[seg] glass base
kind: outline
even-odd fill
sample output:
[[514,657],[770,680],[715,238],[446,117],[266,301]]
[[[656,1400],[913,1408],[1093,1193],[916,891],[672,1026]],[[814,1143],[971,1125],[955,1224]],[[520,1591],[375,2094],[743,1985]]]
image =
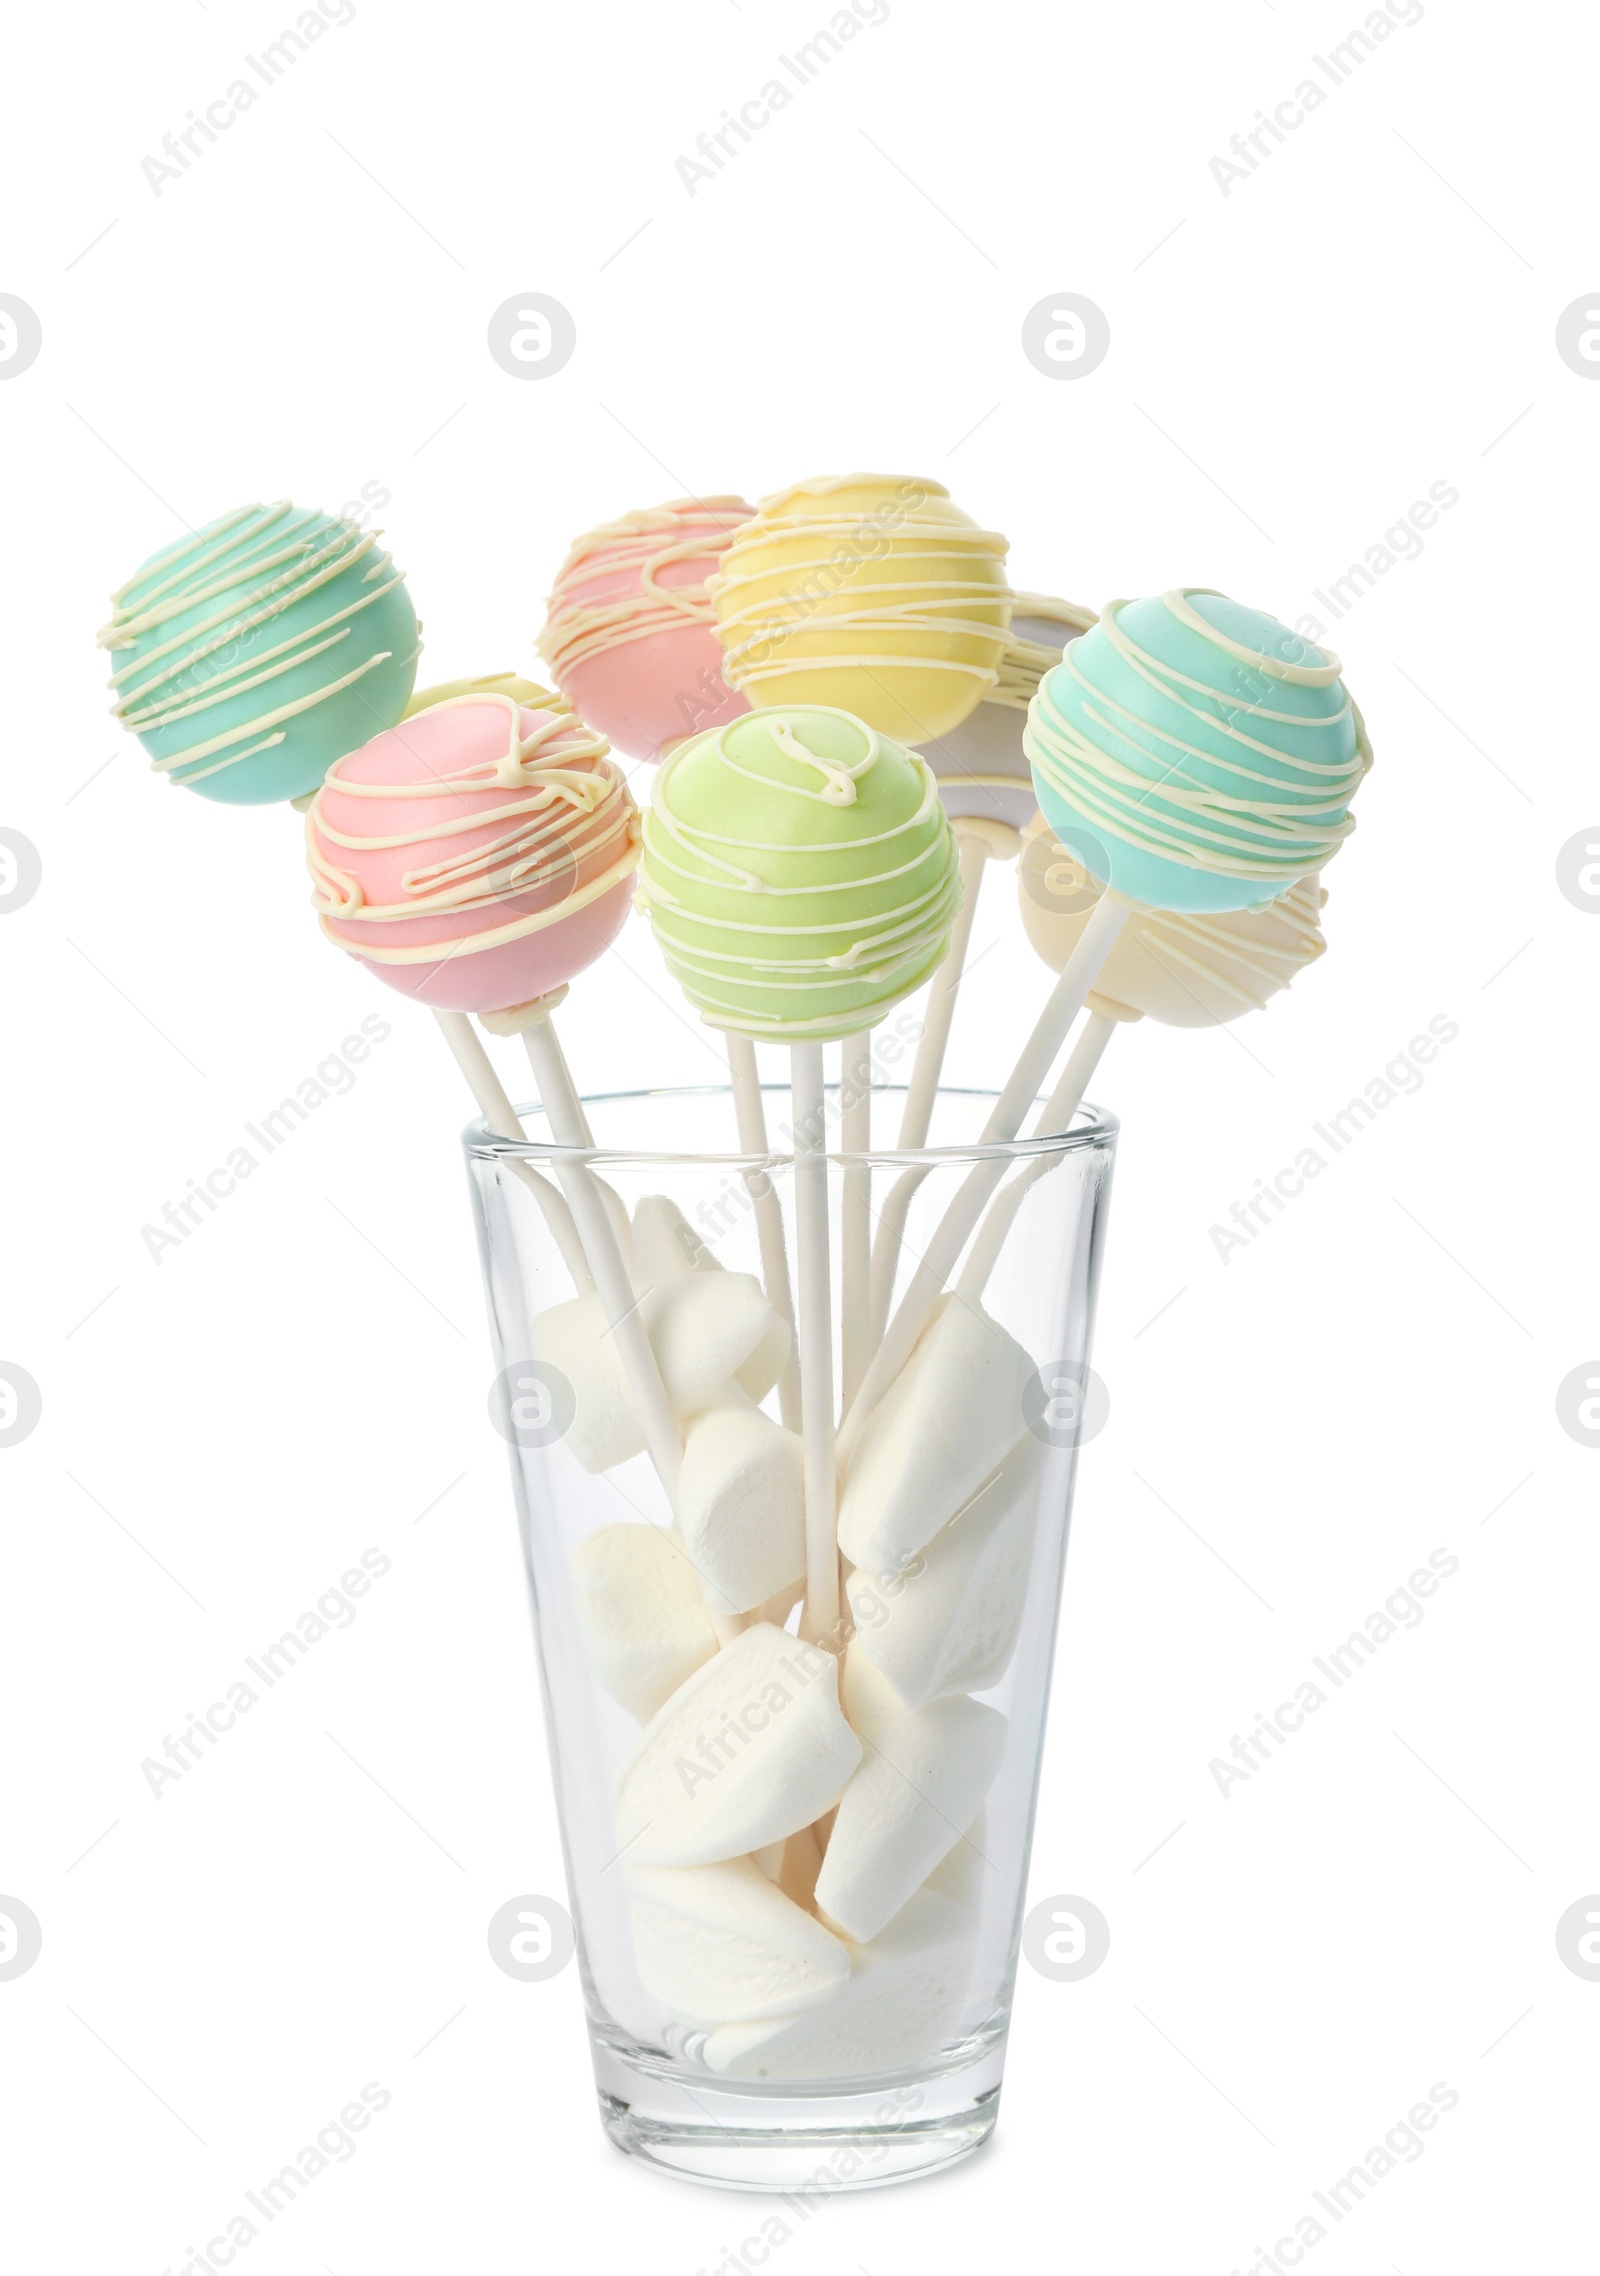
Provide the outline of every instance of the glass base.
[[733,2190],[782,2194],[796,2200],[803,2217],[832,2194],[905,2182],[960,2161],[982,2146],[996,2125],[1004,2046],[991,2044],[972,2061],[930,2077],[905,2074],[853,2089],[687,2083],[629,2058],[610,2045],[593,2046],[602,2126],[618,2149],[680,2179]]

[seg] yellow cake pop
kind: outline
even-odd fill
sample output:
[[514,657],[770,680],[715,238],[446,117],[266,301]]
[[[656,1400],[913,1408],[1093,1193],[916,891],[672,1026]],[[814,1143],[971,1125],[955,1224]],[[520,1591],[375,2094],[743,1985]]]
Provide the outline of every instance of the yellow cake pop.
[[1005,652],[1011,605],[1003,536],[979,528],[930,480],[857,474],[810,479],[767,497],[736,536],[711,583],[726,678],[757,707],[803,705],[842,708],[899,742],[920,746],[960,723],[996,683]]

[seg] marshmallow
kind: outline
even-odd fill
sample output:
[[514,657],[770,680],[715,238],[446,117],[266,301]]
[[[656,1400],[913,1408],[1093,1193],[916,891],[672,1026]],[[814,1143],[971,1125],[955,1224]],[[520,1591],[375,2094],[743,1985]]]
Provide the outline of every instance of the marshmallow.
[[906,1708],[877,1668],[850,1651],[841,1685],[844,1707],[865,1748],[865,1758],[841,1796],[814,1895],[819,1915],[858,1943],[869,1943],[891,1921],[962,1836],[998,1772],[1006,1740],[1007,1720],[994,1710],[968,1698],[948,1698],[917,1709]]
[[1028,1433],[971,1502],[923,1549],[908,1571],[875,1576],[861,1567],[852,1572],[845,1587],[856,1632],[850,1652],[868,1659],[891,1680],[906,1705],[916,1707],[943,1696],[988,1688],[1000,1680],[1014,1652],[1025,1602],[1046,1449]]
[[735,1385],[687,1425],[676,1511],[693,1565],[730,1611],[749,1612],[805,1574],[804,1453],[801,1438],[773,1421]]
[[752,1401],[759,1403],[776,1384],[788,1358],[793,1332],[788,1321],[769,1305],[764,1335],[748,1359],[735,1370],[734,1380]]
[[741,2079],[850,2079],[890,2071],[929,2053],[954,2034],[970,1969],[978,1922],[970,1910],[926,1888],[917,1892],[877,1940],[853,1950],[851,1979],[833,1997],[799,2014],[723,2025],[710,2033],[702,2055],[713,2072]]
[[[787,1352],[789,1331],[751,1274],[688,1272],[654,1284],[636,1284],[639,1310],[657,1359],[672,1410],[681,1420],[705,1406],[736,1372],[751,1397],[763,1396],[775,1381]],[[564,1441],[584,1469],[592,1473],[608,1470],[644,1450],[645,1436],[601,1298],[593,1294],[556,1305],[534,1317],[531,1339],[531,1357],[557,1370],[572,1385],[577,1411]]]
[[686,1679],[715,1654],[718,1645],[693,1568],[680,1537],[651,1523],[623,1522],[605,1526],[578,1543],[568,1559],[577,1624],[594,1674],[606,1691],[639,1722],[647,1722]]
[[699,2024],[727,2024],[756,2017],[786,2016],[838,1993],[849,1979],[852,1963],[846,1946],[777,1888],[748,1857],[679,1868],[628,1868],[625,1873],[637,1969],[644,1987],[678,2015]]
[[632,1229],[634,1269],[638,1279],[654,1282],[678,1276],[687,1271],[718,1271],[722,1269],[701,1235],[691,1227],[674,1202],[665,1195],[644,1195],[636,1205]]
[[902,1369],[864,1424],[844,1482],[839,1508],[839,1542],[850,1562],[879,1574],[898,1571],[962,1508],[1017,1444],[1027,1428],[1022,1407],[1023,1387],[1037,1372],[1023,1348],[974,1301],[949,1294],[940,1299]]
[[[668,1196],[646,1195],[637,1204],[632,1230],[636,1278],[656,1282],[678,1276],[687,1271],[718,1272],[725,1270],[701,1235],[691,1226]],[[776,1383],[788,1357],[792,1331],[788,1322],[774,1311],[765,1336],[750,1357],[735,1372],[735,1380],[752,1400],[759,1402]]]
[[812,1823],[837,1800],[861,1759],[860,1743],[838,1706],[838,1665],[830,1655],[767,1623],[747,1628],[684,1683],[651,1720],[621,1775],[616,1807],[617,1839],[632,1864],[692,1865],[745,1855]]
[[974,1820],[927,1879],[925,1887],[973,1911],[980,1910],[987,1887],[999,1881],[997,1868],[986,1847],[988,1838],[985,1809],[980,1809]]

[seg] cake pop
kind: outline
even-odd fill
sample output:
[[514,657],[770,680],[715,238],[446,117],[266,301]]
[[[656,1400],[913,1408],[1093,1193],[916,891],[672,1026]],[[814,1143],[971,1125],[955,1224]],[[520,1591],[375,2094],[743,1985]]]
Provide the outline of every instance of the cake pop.
[[371,530],[281,501],[226,515],[157,552],[113,597],[114,615],[97,637],[114,655],[115,715],[142,740],[157,770],[217,801],[246,805],[288,800],[316,790],[331,763],[400,719],[411,691],[420,649],[419,627],[402,576]]
[[[821,1042],[858,1036],[941,962],[960,892],[953,835],[925,761],[848,713],[821,705],[763,710],[691,741],[664,762],[645,824],[640,893],[668,965],[708,1024],[790,1043],[794,1135],[801,1421],[805,1455],[806,1589],[802,1631],[810,1639],[834,1637],[840,1612],[835,1493],[826,1134]],[[870,1243],[866,1170],[851,1169],[842,1236],[845,1321],[865,1319]],[[870,1132],[870,1095],[860,1071],[844,1142],[854,1152]]]
[[1270,618],[1204,588],[1179,588],[1155,599],[1113,602],[1040,684],[1024,736],[1042,812],[1054,831],[1122,900],[1175,912],[1260,907],[1333,857],[1354,826],[1347,808],[1372,758],[1360,718],[1341,680],[1339,660]]
[[632,512],[575,540],[555,581],[538,646],[562,691],[582,717],[630,758],[654,761],[674,742],[737,717],[750,707],[725,681],[707,588],[708,576],[754,508],[736,495],[686,500]]
[[712,584],[726,677],[759,704],[839,706],[909,745],[924,744],[954,728],[998,681],[1011,602],[1004,566],[1006,540],[976,526],[934,481],[858,474],[807,480],[763,499],[753,520],[737,533]]
[[922,750],[938,781],[947,813],[958,823],[969,818],[998,823],[1017,831],[1027,828],[1037,810],[1029,761],[1022,747],[1026,710],[1044,675],[1060,662],[1064,648],[1095,623],[1094,611],[1048,595],[1015,593],[1010,624],[996,682],[964,720]]
[[[1315,876],[1302,879],[1264,909],[1202,915],[1136,909],[1118,936],[1086,1001],[1092,1013],[1118,1022],[1150,1017],[1160,1024],[1190,1028],[1216,1025],[1261,1007],[1326,950],[1319,916],[1328,896]],[[1035,951],[1057,974],[1063,969],[1104,889],[1040,817],[1026,839],[1018,873],[1018,897],[1023,929]]]
[[837,1039],[872,1025],[937,965],[959,902],[954,843],[931,773],[921,758],[844,712],[819,705],[760,711],[682,746],[661,767],[644,825],[641,895],[669,967],[708,1024],[785,1042]]
[[603,952],[625,922],[639,848],[637,811],[604,740],[567,713],[525,709],[508,695],[462,695],[420,713],[334,763],[307,816],[308,853],[323,930],[390,985],[436,1008],[482,1013],[530,1002],[568,981]]
[[[683,1457],[682,1435],[600,1181],[579,1155],[594,1143],[549,1015],[566,994],[568,982],[607,947],[624,921],[638,850],[638,815],[606,743],[570,714],[527,710],[507,694],[454,697],[374,739],[332,770],[307,814],[307,847],[316,907],[326,935],[389,983],[431,1006],[491,1125],[506,1136],[522,1135],[463,1014],[469,1011],[521,1030],[553,1137],[561,1150],[553,1166],[650,1455],[670,1506],[675,1506]],[[735,1633],[729,1618],[710,1602],[707,1611],[721,1642]]]
[[[1109,889],[1100,896],[982,1132],[987,1146],[1011,1142],[1134,906],[1184,913],[1260,908],[1333,858],[1354,826],[1348,807],[1373,758],[1360,716],[1340,678],[1340,661],[1272,619],[1203,588],[1182,588],[1150,600],[1113,603],[1043,679],[1030,707],[1024,738],[1042,810],[1055,835]],[[869,1413],[906,1360],[1006,1167],[1001,1157],[974,1165],[935,1229],[840,1430],[839,1453],[847,1460]],[[1057,1090],[1062,1098],[1093,1063],[1097,1029]]]

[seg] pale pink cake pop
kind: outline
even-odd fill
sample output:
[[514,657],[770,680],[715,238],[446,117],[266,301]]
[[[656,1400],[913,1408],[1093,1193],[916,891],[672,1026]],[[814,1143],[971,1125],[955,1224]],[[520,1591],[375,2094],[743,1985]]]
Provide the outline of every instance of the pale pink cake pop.
[[388,984],[435,1008],[483,1014],[526,1003],[565,984],[605,951],[626,920],[639,853],[639,814],[604,739],[564,710],[526,709],[506,696],[469,694],[412,716],[332,765],[307,814],[307,851],[322,930]]
[[538,645],[562,691],[582,717],[631,758],[653,760],[683,737],[726,724],[750,709],[747,699],[726,684],[707,583],[738,527],[753,516],[754,508],[738,497],[721,496],[637,510],[574,541],[551,592]]

